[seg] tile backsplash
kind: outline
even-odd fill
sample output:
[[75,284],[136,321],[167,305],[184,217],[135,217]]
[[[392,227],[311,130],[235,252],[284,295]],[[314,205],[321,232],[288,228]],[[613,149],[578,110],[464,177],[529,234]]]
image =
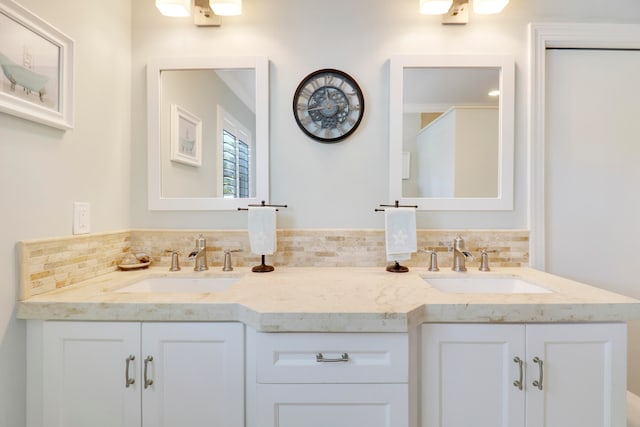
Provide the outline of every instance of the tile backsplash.
[[[25,241],[17,243],[20,267],[21,299],[77,283],[95,276],[117,270],[117,265],[128,252],[149,254],[154,265],[170,265],[170,254],[166,250],[178,250],[181,254],[180,263],[184,269],[194,264],[186,258],[195,244],[195,239],[202,233],[207,240],[207,256],[210,268],[222,267],[223,251],[227,249],[242,249],[233,255],[233,266],[252,266],[260,263],[260,256],[250,253],[247,230],[140,230],[135,230],[64,237],[55,239]],[[306,230],[282,229],[277,232],[277,253],[267,257],[267,263],[276,266],[361,267],[382,267],[386,265],[384,229],[316,229]],[[480,250],[484,248],[493,251],[490,255],[490,266],[527,266],[529,261],[529,230],[430,230],[420,229],[418,233],[418,249],[436,249],[440,268],[451,267],[451,257],[447,247],[458,234],[465,238],[467,250],[473,253],[477,260],[467,263],[469,268],[477,268]],[[408,267],[428,266],[429,253],[418,252],[408,261],[402,263]]]
[[118,264],[129,250],[131,233],[127,230],[122,232],[100,233],[18,242],[17,247],[20,277],[20,299],[25,299],[31,296],[74,284],[93,277],[111,272],[117,269]]

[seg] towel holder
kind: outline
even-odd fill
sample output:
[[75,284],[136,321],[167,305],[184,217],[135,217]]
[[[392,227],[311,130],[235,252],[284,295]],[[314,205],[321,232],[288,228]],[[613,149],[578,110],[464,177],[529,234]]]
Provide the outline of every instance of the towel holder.
[[[261,264],[252,267],[252,272],[262,273],[265,272],[269,272],[274,271],[274,266],[265,264],[265,256],[263,253],[261,256]],[[263,199],[260,204],[249,204],[248,207],[266,207],[287,208],[289,205],[280,205],[266,204]],[[238,211],[248,211],[248,208],[237,208]],[[280,209],[275,209],[277,213]]]
[[[404,273],[409,271],[408,267],[400,265],[396,260],[393,265],[386,266],[386,271],[396,273]],[[388,207],[394,208],[407,207],[414,208],[418,208],[418,205],[400,205],[398,200],[395,200],[395,204],[391,205],[380,204],[379,206],[383,208]],[[386,209],[375,208],[373,212],[384,212]]]
[[[394,204],[395,205],[389,205],[381,204],[378,206],[383,207],[389,207],[396,208],[405,207],[418,208],[418,205],[400,205],[398,200],[396,200]],[[375,208],[374,211],[375,212],[383,212],[386,210],[384,209]]]
[[[289,206],[287,205],[281,205],[265,204],[265,200],[261,201],[261,204],[249,204],[248,207],[279,207],[286,208]],[[247,208],[237,208],[238,211],[246,211],[249,209]],[[277,208],[276,211],[279,211]]]

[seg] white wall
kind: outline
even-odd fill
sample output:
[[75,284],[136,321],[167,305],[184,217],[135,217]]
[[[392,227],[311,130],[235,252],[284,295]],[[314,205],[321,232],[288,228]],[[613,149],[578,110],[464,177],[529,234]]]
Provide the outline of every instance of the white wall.
[[[24,365],[25,338],[24,323],[14,320],[17,283],[15,241],[71,234],[71,202],[78,200],[91,202],[93,232],[135,227],[244,228],[247,218],[232,212],[148,212],[146,205],[146,92],[145,65],[149,57],[189,55],[267,55],[271,61],[271,201],[292,206],[280,213],[280,227],[383,227],[383,217],[373,213],[374,206],[387,201],[388,68],[386,61],[393,54],[439,53],[513,53],[517,62],[516,115],[516,191],[514,212],[493,213],[419,213],[419,227],[502,228],[527,228],[527,36],[526,23],[559,21],[640,23],[640,4],[635,0],[540,0],[536,1],[514,0],[500,16],[472,16],[469,26],[440,26],[439,18],[419,15],[417,0],[402,0],[389,3],[367,0],[244,0],[244,15],[225,19],[221,28],[195,28],[188,19],[172,20],[159,16],[151,0],[19,0],[23,4],[76,40],[76,128],[64,133],[0,113],[0,198],[3,202],[0,241],[0,427],[19,427],[25,424]],[[356,78],[366,94],[366,112],[360,128],[350,139],[335,145],[318,144],[306,138],[293,122],[291,107],[293,92],[301,79],[309,73],[323,67],[341,68]]]
[[128,228],[130,224],[130,168],[131,120],[130,61],[131,13],[129,0],[104,0],[67,1],[21,0],[22,5],[75,39],[75,129],[64,132],[0,113],[0,198],[1,202],[0,245],[0,427],[19,427],[25,425],[25,322],[15,320],[18,277],[15,244],[20,240],[71,235],[73,201],[91,202],[92,231],[108,231]]
[[461,107],[456,109],[456,123],[455,196],[460,197],[497,197],[499,186],[499,166],[500,152],[498,142],[500,138],[499,131],[500,118],[498,108],[490,107]]

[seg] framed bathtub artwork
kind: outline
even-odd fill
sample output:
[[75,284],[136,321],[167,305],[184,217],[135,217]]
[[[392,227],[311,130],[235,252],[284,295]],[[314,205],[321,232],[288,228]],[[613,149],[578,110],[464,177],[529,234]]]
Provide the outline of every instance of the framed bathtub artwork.
[[202,163],[202,120],[179,105],[171,104],[171,160],[177,162],[196,167],[200,167]]
[[74,41],[69,37],[28,10],[11,0],[0,0],[0,112],[12,115],[64,130],[73,128],[73,71]]

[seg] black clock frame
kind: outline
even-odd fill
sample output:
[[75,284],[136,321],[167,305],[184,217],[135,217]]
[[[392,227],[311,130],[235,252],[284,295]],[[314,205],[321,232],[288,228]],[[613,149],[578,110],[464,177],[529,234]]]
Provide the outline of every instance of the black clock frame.
[[[335,69],[328,68],[315,71],[305,77],[296,88],[293,99],[293,111],[294,117],[298,126],[306,135],[315,140],[322,143],[335,143],[343,140],[353,134],[358,127],[364,115],[364,110],[365,106],[364,97],[361,89],[354,78],[342,71]],[[315,134],[307,129],[303,124],[300,119],[297,108],[301,93],[304,87],[311,81],[319,76],[326,74],[334,74],[346,81],[354,88],[359,106],[359,114],[353,126],[346,133],[330,138],[325,138]],[[339,88],[332,88],[341,92]],[[325,86],[321,87],[314,92]]]

